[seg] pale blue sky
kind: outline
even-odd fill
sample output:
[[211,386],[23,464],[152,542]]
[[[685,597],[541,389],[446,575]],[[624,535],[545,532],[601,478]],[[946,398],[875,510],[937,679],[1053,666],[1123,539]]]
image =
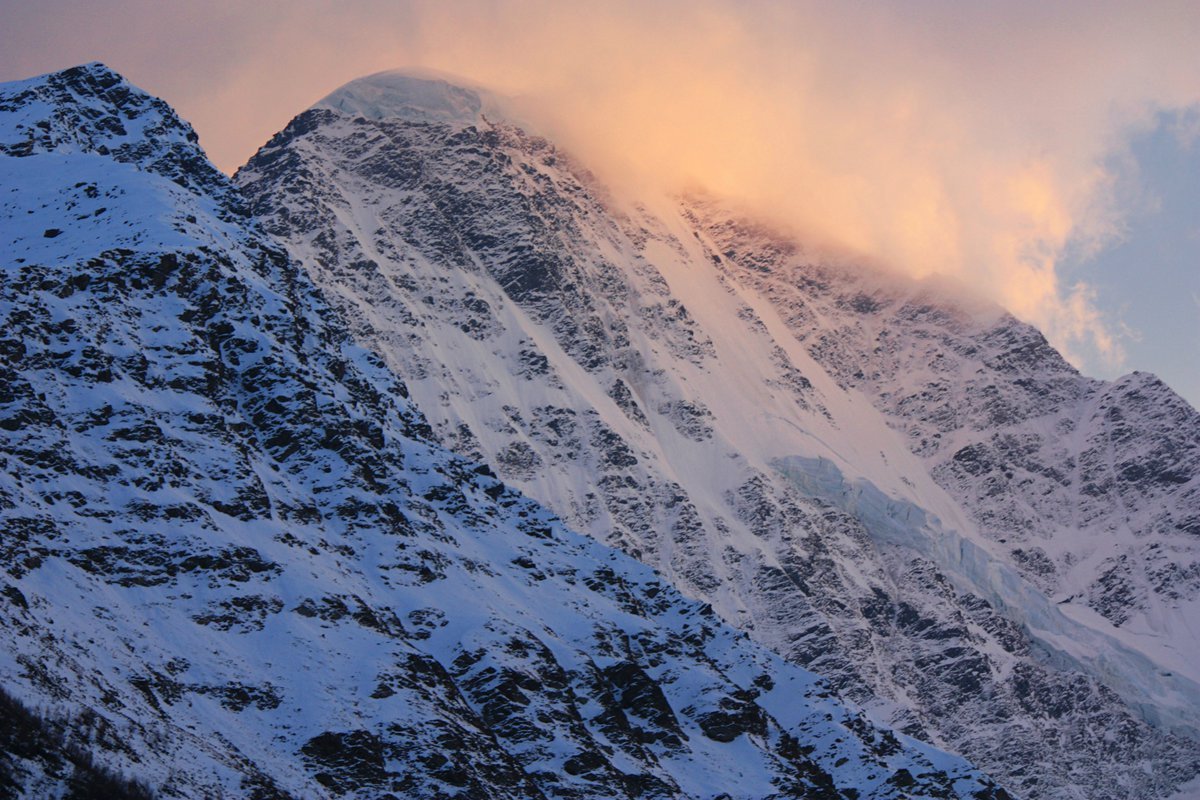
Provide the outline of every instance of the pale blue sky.
[[1081,365],[1086,372],[1113,378],[1115,372],[1137,370],[1154,372],[1196,407],[1200,407],[1200,108],[1158,114],[1158,125],[1151,131],[1136,136],[1109,167],[1117,177],[1116,192],[1119,205],[1125,211],[1123,238],[1089,260],[1069,257],[1062,262],[1062,274],[1065,280],[1083,280],[1096,290],[1096,307],[1118,326],[1123,323],[1129,330],[1121,339],[1126,359],[1117,371],[1096,357]]

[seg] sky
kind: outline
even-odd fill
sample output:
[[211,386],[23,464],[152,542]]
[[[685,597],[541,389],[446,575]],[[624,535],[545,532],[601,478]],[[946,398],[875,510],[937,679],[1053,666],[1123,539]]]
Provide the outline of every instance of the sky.
[[0,80],[12,80],[98,59],[171,104],[195,126],[212,160],[230,173],[298,112],[350,79],[388,68],[422,68],[444,72],[522,99],[532,124],[573,150],[605,181],[629,194],[703,185],[795,230],[818,251],[844,253],[915,276],[950,275],[1039,327],[1085,373],[1108,378],[1137,369],[1155,372],[1200,407],[1200,12],[1195,2],[880,0],[870,3],[733,0],[567,2],[523,1],[280,0],[188,2],[173,0],[0,0]]

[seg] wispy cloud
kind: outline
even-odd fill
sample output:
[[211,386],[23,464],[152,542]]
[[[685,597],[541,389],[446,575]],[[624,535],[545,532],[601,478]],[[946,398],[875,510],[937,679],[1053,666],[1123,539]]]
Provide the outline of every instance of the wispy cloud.
[[1056,266],[1065,248],[1099,248],[1121,231],[1121,209],[1112,192],[1112,161],[1133,131],[1152,124],[1159,109],[1189,106],[1200,99],[1200,7],[1191,2],[962,3],[957,0],[912,0],[864,4],[735,0],[579,3],[470,1],[450,3],[362,1],[331,4],[311,0],[207,3],[202,11],[144,0],[116,3],[51,0],[41,4],[10,4],[0,63],[55,68],[46,58],[104,59],[179,105],[221,167],[233,168],[298,110],[353,77],[382,69],[415,65],[450,72],[530,101],[533,116],[616,184],[668,189],[687,183],[739,198],[823,245],[848,248],[912,274],[957,276],[1043,328],[1068,353],[1087,351],[1120,360],[1121,327],[1098,312],[1087,281],[1065,284]]

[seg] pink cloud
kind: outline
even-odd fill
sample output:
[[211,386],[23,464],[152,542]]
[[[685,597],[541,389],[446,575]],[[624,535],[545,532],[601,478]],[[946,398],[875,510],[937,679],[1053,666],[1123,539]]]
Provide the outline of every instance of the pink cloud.
[[386,68],[423,67],[445,71],[523,98],[530,119],[577,152],[613,185],[648,193],[698,182],[741,200],[825,247],[854,251],[914,275],[942,274],[959,277],[1044,328],[1060,347],[1098,349],[1120,359],[1120,332],[1096,310],[1087,284],[1065,286],[1055,267],[1067,243],[1101,245],[1121,230],[1105,163],[1157,109],[1195,104],[1200,84],[1200,8],[1192,3],[968,3],[926,0],[868,4],[702,0],[652,3],[462,2],[217,2],[193,6],[141,2],[13,4],[1,62],[10,79],[98,57],[171,102],[194,123],[218,166],[231,171],[294,114],[349,79]]

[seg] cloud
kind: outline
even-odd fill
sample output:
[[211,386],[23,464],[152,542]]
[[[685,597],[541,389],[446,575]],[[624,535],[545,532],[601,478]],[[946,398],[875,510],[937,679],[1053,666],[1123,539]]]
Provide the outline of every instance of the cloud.
[[[1065,284],[1056,266],[1065,249],[1094,250],[1120,235],[1122,209],[1113,192],[1113,166],[1132,134],[1153,124],[1157,111],[1196,104],[1200,77],[1200,8],[1193,3],[1044,2],[964,3],[959,0],[911,0],[865,3],[705,0],[577,4],[547,1],[430,3],[363,0],[334,4],[311,0],[208,3],[202,13],[148,0],[118,4],[53,1],[42,16],[14,5],[10,20],[36,25],[55,12],[63,22],[46,27],[56,55],[99,43],[113,53],[80,52],[74,59],[103,58],[180,107],[220,166],[231,170],[299,110],[355,76],[405,65],[442,70],[526,99],[531,117],[615,185],[646,190],[700,183],[793,227],[816,245],[847,249],[914,275],[956,276],[1044,329],[1070,355],[1121,359],[1120,327],[1097,311],[1094,291],[1085,283]],[[11,23],[7,60],[36,38]],[[96,24],[104,39],[79,33]]]

